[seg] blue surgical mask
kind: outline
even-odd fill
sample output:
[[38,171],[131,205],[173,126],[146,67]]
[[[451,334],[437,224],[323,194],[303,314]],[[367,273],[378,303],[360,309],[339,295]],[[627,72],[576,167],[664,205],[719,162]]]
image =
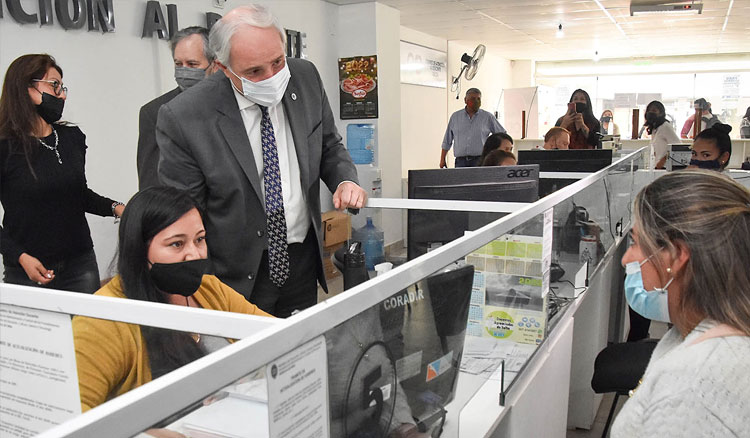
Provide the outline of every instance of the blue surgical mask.
[[667,289],[674,279],[673,276],[663,288],[656,288],[648,292],[644,286],[641,270],[641,266],[650,260],[650,258],[640,262],[636,261],[629,263],[625,266],[626,276],[624,284],[626,299],[631,308],[639,314],[650,320],[665,322],[670,322],[667,300]]

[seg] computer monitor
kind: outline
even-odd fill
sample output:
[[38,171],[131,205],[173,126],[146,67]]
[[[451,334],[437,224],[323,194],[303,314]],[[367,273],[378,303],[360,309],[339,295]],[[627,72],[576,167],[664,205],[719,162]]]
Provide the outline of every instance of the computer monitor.
[[[381,305],[380,314],[386,342],[389,346],[395,360],[399,384],[405,393],[412,416],[428,428],[443,417],[445,405],[454,399],[466,332],[475,268],[468,264],[435,274],[421,281],[407,291],[412,293],[413,299],[401,299],[402,305],[398,304],[405,291],[387,299]],[[399,327],[398,336],[392,336],[388,328]]]
[[[539,166],[496,166],[422,170],[410,170],[408,180],[408,198],[414,199],[515,202],[535,202],[538,198]],[[407,254],[410,261],[433,248],[452,241],[464,235],[465,231],[475,230],[505,215],[504,213],[489,213],[454,211],[409,210],[407,228]]]
[[665,167],[667,171],[678,170],[686,168],[689,164],[692,158],[692,145],[688,144],[670,144],[668,147],[668,156]]
[[612,163],[612,157],[613,151],[610,149],[581,149],[559,150],[543,150],[526,150],[518,151],[518,165],[527,165],[538,164],[541,172],[596,172],[608,166]]
[[328,394],[330,410],[330,438],[349,438],[353,436],[385,436],[400,424],[416,420],[428,427],[444,417],[445,405],[454,397],[465,337],[474,276],[473,265],[455,265],[423,279],[331,329],[325,333],[328,362]]
[[[529,150],[519,151],[518,158],[518,164],[523,165],[538,164],[541,172],[595,172],[611,165],[613,149],[575,149],[573,150]],[[577,179],[561,178],[542,178],[539,184],[539,197],[541,198],[577,181]]]

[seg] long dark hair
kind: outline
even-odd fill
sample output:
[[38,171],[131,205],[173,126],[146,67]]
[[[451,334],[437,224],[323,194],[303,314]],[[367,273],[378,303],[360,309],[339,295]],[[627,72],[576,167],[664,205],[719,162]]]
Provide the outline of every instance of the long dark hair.
[[646,112],[647,114],[650,108],[656,108],[659,112],[656,120],[652,123],[646,121],[645,125],[647,129],[648,134],[650,135],[657,130],[659,126],[660,126],[666,122],[666,110],[663,104],[659,101],[654,101],[650,102],[647,106],[644,115],[644,119]]
[[587,107],[583,114],[584,121],[587,126],[592,130],[599,126],[600,126],[598,119],[595,116],[593,112],[592,102],[590,96],[585,90],[581,89],[576,89],[570,96],[569,103],[573,101],[574,96],[578,93],[583,94],[585,98]]
[[499,148],[503,140],[507,140],[513,145],[514,143],[512,138],[509,134],[505,133],[494,133],[487,138],[484,144],[482,153],[479,162],[481,166],[488,154],[495,150]]
[[35,105],[29,96],[28,91],[34,80],[42,79],[46,75],[50,68],[54,68],[63,76],[62,70],[53,57],[47,54],[30,54],[21,56],[12,62],[6,72],[0,99],[0,140],[6,140],[11,144],[19,145],[23,151],[28,166],[33,176],[36,177],[32,165],[32,160],[35,152],[39,149],[36,140],[31,136],[37,128],[38,113]]
[[750,106],[748,106],[748,107],[745,114],[744,118],[750,120]]
[[[150,276],[147,256],[150,243],[154,236],[198,206],[184,191],[169,187],[150,187],[139,192],[130,199],[123,214],[119,229],[117,266],[122,283],[124,294],[130,299],[160,303],[167,303],[166,296],[156,288]],[[149,327],[141,326],[141,332],[144,338],[150,362],[152,378],[156,378],[201,357],[203,353],[187,333]]]
[[695,139],[696,141],[700,139],[711,141],[713,141],[719,151],[719,156],[726,152],[728,153],[728,160],[722,165],[722,169],[727,166],[731,158],[732,146],[729,134],[732,128],[729,124],[717,123],[712,126],[700,132]]

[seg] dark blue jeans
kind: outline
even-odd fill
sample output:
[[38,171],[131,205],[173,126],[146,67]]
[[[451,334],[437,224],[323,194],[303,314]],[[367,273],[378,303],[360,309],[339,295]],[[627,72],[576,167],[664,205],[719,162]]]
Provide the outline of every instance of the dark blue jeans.
[[463,157],[457,157],[455,160],[455,167],[477,167],[481,165],[479,161],[482,156],[467,156]]
[[30,280],[24,270],[21,266],[4,266],[4,282],[14,284],[75,292],[92,293],[96,292],[100,287],[100,278],[94,249],[75,257],[57,263],[45,264],[45,267],[50,270],[54,270],[55,278],[49,283],[45,285],[39,285],[34,281]]

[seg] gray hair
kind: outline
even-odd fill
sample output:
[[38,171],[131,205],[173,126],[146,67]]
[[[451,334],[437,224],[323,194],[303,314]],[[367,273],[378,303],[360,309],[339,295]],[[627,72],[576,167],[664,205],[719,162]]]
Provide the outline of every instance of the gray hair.
[[203,45],[203,52],[206,59],[209,63],[215,60],[215,55],[209,46],[209,30],[200,26],[190,26],[192,27],[187,27],[180,30],[173,35],[170,41],[170,47],[173,57],[177,45],[184,39],[193,35],[198,35],[201,37]]
[[247,25],[260,28],[268,28],[273,27],[278,30],[283,49],[286,47],[286,32],[275,17],[270,12],[266,7],[255,4],[240,6],[236,8],[214,24],[211,29],[209,39],[209,45],[211,49],[216,55],[216,59],[224,65],[229,65],[231,45],[230,41],[232,37],[240,27]]
[[465,97],[468,97],[469,94],[477,94],[481,96],[482,93],[481,92],[478,88],[469,88],[466,92]]
[[[714,171],[686,170],[666,174],[642,189],[635,198],[634,219],[639,244],[645,257],[664,249],[674,256],[677,249],[675,242],[681,242],[689,249],[690,257],[682,274],[684,286],[678,304],[681,318],[692,315],[709,318],[728,325],[750,335],[750,270],[747,265],[750,258],[750,191],[736,182]],[[658,272],[666,272],[665,268],[656,256],[653,260]],[[701,321],[685,321],[689,323],[697,323]]]

